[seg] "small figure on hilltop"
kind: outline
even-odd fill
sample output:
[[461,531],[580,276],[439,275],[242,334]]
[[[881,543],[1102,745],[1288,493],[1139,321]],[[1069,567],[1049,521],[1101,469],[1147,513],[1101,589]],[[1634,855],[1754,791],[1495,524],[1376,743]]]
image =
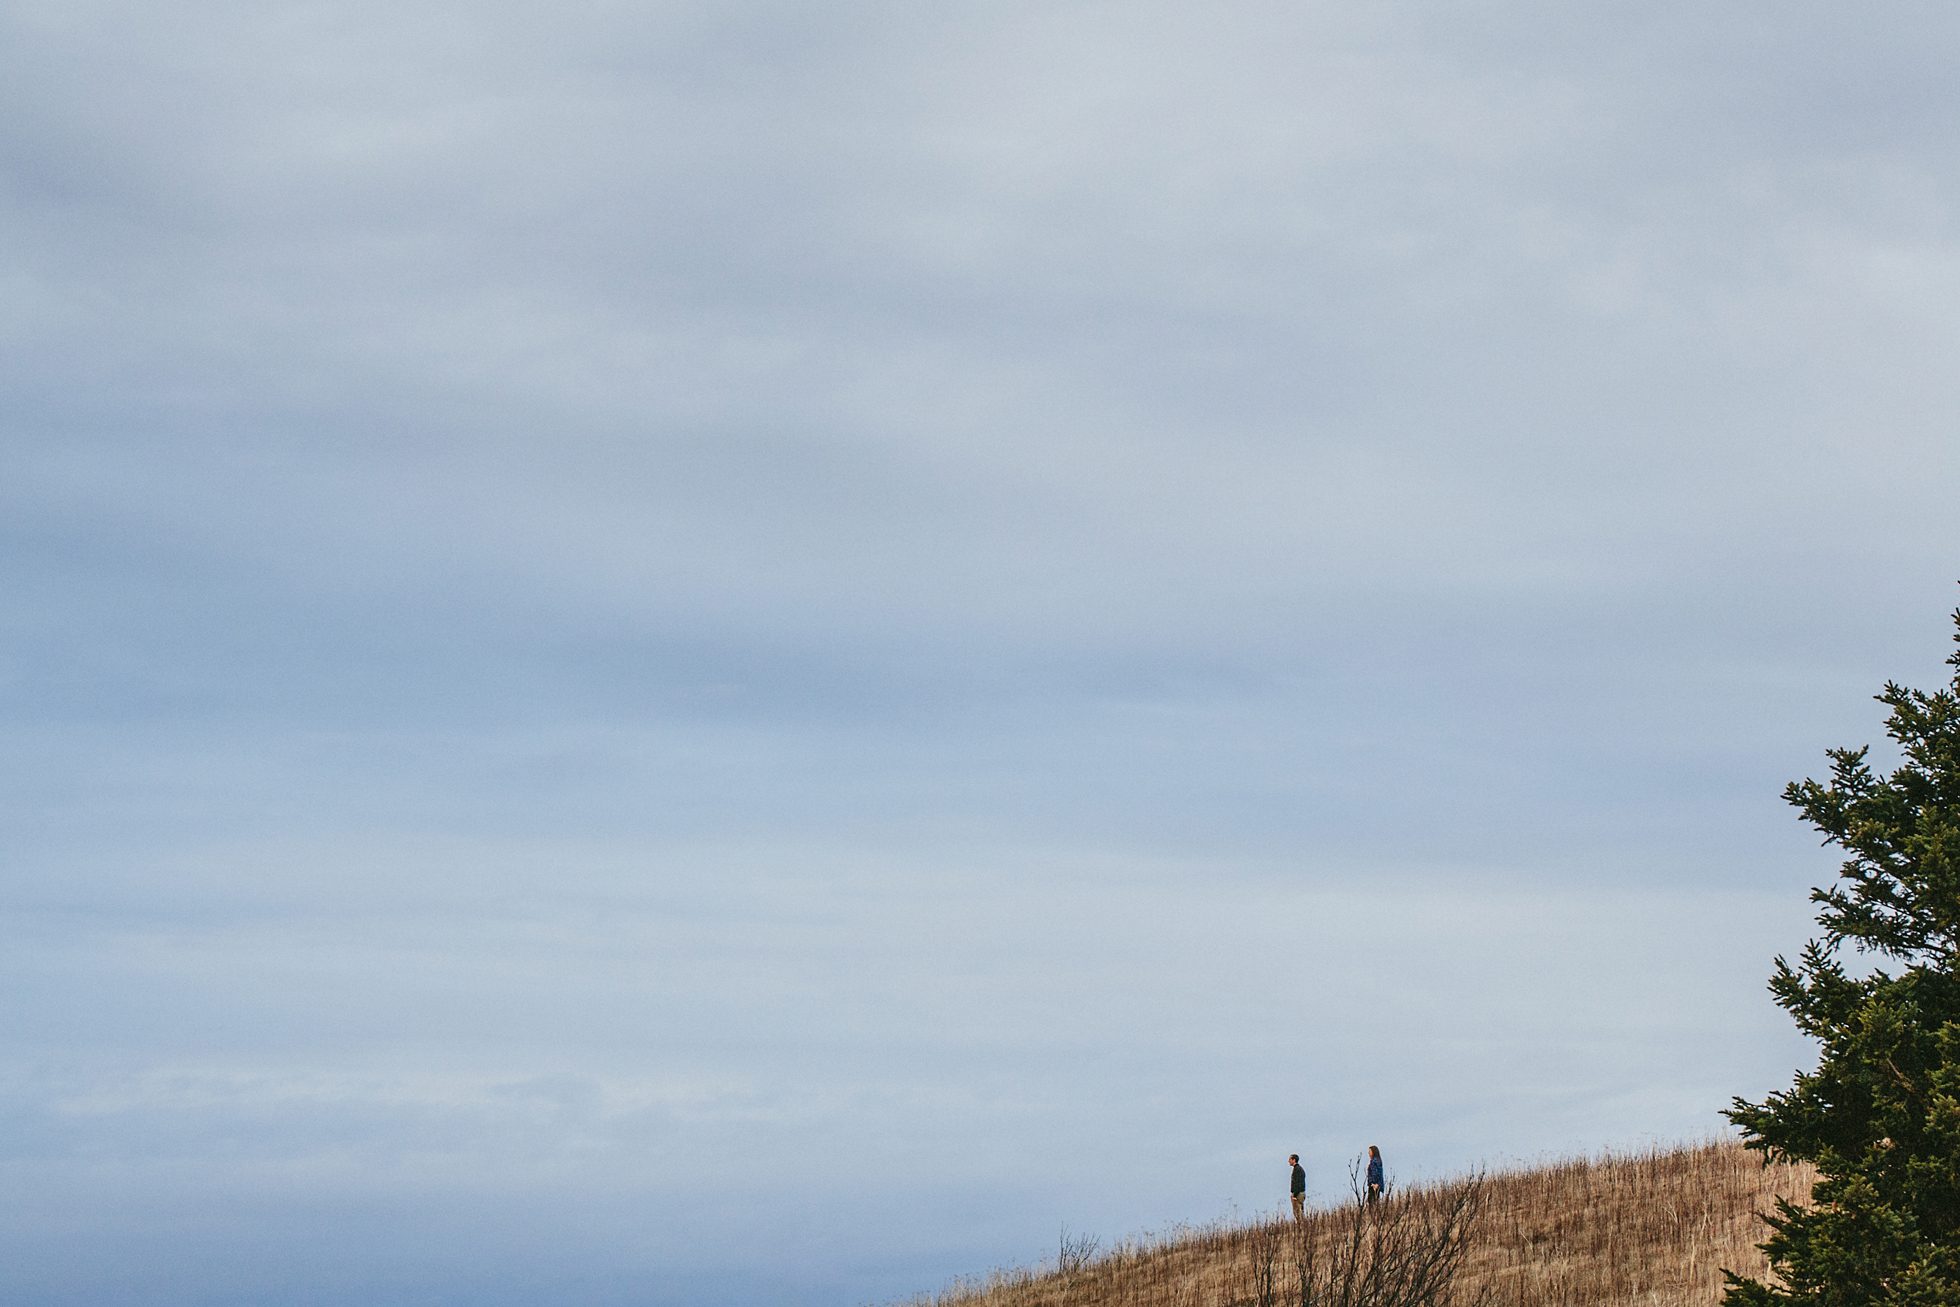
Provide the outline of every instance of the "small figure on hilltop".
[[1288,1159],[1291,1169],[1290,1194],[1293,1217],[1297,1221],[1304,1221],[1304,1203],[1306,1187],[1306,1176],[1297,1154],[1291,1154]]
[[1366,1173],[1366,1201],[1371,1204],[1380,1199],[1385,1191],[1385,1180],[1384,1165],[1378,1146],[1370,1145],[1368,1149],[1369,1157]]

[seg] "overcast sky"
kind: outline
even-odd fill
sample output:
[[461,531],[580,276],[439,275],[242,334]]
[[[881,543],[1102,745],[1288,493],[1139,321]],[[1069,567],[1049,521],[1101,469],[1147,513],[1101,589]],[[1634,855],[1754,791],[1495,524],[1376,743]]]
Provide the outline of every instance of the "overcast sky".
[[1960,14],[1947,5],[908,3],[262,3],[0,0],[0,1042],[0,1298],[32,1304],[864,1304],[1049,1255],[1061,1226],[1111,1237],[1273,1208],[1296,1150],[1323,1200],[1369,1142],[1406,1178],[1573,1151],[1707,1136],[1730,1096],[1776,1089],[1808,1055],[1762,986],[1835,863],[1777,797],[1835,746],[1877,738],[1882,681],[1940,682],[1960,575]]

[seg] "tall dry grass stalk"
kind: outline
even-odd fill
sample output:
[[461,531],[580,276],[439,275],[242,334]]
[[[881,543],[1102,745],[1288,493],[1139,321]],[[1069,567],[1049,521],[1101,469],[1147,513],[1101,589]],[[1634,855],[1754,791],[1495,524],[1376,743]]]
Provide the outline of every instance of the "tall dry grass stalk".
[[[1757,1246],[1765,1232],[1757,1216],[1779,1196],[1807,1200],[1813,1172],[1802,1164],[1768,1164],[1736,1143],[1562,1161],[1483,1177],[1476,1191],[1476,1210],[1443,1302],[1458,1307],[1479,1303],[1543,1307],[1640,1304],[1649,1307],[1711,1307],[1720,1301],[1723,1268],[1759,1277],[1768,1272]],[[1065,1270],[1002,1270],[911,1301],[910,1307],[1244,1307],[1297,1302],[1302,1251],[1321,1268],[1357,1230],[1351,1205],[1314,1211],[1301,1229],[1285,1218],[1244,1225],[1214,1225],[1121,1244]],[[1412,1247],[1423,1246],[1415,1222],[1446,1206],[1470,1181],[1405,1189],[1381,1205],[1380,1220],[1402,1220]]]

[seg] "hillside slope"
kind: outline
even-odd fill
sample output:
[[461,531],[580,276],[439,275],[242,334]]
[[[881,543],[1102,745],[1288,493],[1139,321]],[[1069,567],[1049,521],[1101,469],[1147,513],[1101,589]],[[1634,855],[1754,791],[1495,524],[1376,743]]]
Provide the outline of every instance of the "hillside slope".
[[[1810,1190],[1808,1167],[1764,1163],[1735,1143],[1726,1143],[1571,1161],[1493,1174],[1486,1179],[1482,1208],[1455,1284],[1457,1302],[1470,1302],[1487,1289],[1494,1304],[1577,1307],[1599,1304],[1700,1307],[1720,1301],[1723,1267],[1758,1276],[1766,1269],[1756,1245],[1765,1233],[1756,1213],[1770,1209],[1778,1195],[1802,1202]],[[1257,1301],[1254,1270],[1262,1254],[1295,1235],[1289,1220],[1181,1232],[1163,1239],[1122,1245],[1067,1270],[1001,1272],[914,1300],[913,1307],[1227,1307]],[[1341,1215],[1324,1209],[1310,1217],[1308,1236],[1332,1237]],[[1398,1201],[1415,1203],[1445,1187],[1408,1194]]]

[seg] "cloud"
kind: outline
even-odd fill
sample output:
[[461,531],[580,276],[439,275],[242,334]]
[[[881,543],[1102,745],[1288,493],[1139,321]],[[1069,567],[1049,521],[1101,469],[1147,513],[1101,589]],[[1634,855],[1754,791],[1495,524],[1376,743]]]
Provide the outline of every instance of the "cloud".
[[[9,970],[61,978],[88,1040],[21,1041],[61,1071],[12,1078],[9,1171],[46,1187],[44,1213],[113,1183],[125,1217],[104,1235],[118,1244],[156,1226],[164,1193],[202,1227],[236,1201],[329,1203],[328,1246],[359,1246],[364,1212],[388,1210],[435,1230],[446,1208],[508,1213],[547,1199],[566,1214],[613,1206],[666,1213],[650,1243],[604,1255],[712,1267],[733,1232],[714,1223],[771,1184],[795,1188],[816,1241],[846,1247],[891,1199],[906,1194],[915,1209],[887,1229],[924,1241],[958,1198],[932,1179],[952,1167],[971,1191],[1040,1184],[994,1223],[1028,1238],[1061,1211],[1129,1224],[1193,1217],[1193,1203],[1262,1202],[1261,1169],[1229,1138],[1308,1151],[1325,1186],[1356,1132],[1395,1137],[1404,1168],[1462,1164],[1490,1151],[1595,1144],[1626,1130],[1615,1096],[1673,1067],[1672,1093],[1649,1096],[1641,1127],[1662,1133],[1693,1127],[1739,1023],[1768,1029],[1775,1018],[1739,984],[1706,991],[1711,954],[1730,972],[1801,921],[1794,896],[1507,891],[1481,876],[1452,891],[1358,880],[1323,890],[1282,883],[1194,900],[1178,868],[1046,869],[1040,893],[1001,868],[765,873],[664,893],[665,905],[546,892],[542,866],[519,898],[483,886],[449,904],[352,903],[296,920],[113,929],[115,963],[88,937],[66,932],[14,955]],[[557,1220],[522,1242],[526,1264],[549,1262]],[[1795,1037],[1780,1030],[1752,1055],[1770,1069]],[[239,1269],[263,1289],[277,1272],[250,1259]],[[35,1206],[17,1201],[11,1219],[28,1229]],[[1529,1127],[1502,1103],[1533,1103]],[[1316,1088],[1305,1120],[1297,1100],[1302,1083]],[[368,1287],[393,1293],[385,1267]]]
[[[1802,1055],[1758,991],[1767,956],[1802,937],[1803,890],[1829,869],[1773,798],[1827,746],[1870,738],[1876,685],[1937,677],[1955,556],[1953,38],[1944,10],[1574,13],[1513,4],[1456,12],[1285,6],[793,6],[203,5],[167,17],[108,0],[0,13],[0,714],[15,745],[0,767],[13,862],[1,887],[10,1228],[49,1249],[13,1286],[44,1301],[100,1299],[149,1264],[175,1267],[154,1301],[261,1301],[310,1230],[355,1270],[309,1272],[318,1297],[491,1299],[485,1264],[533,1301],[577,1263],[582,1303],[626,1298],[664,1264],[671,1300],[864,1300],[1045,1247],[1059,1216],[1124,1230],[1260,1201],[1271,1152],[1339,1156],[1365,1131],[1412,1169],[1712,1126],[1718,1105]],[[784,1259],[730,1288],[752,1225],[797,1195]],[[252,1251],[223,1285],[198,1276],[229,1233]]]

